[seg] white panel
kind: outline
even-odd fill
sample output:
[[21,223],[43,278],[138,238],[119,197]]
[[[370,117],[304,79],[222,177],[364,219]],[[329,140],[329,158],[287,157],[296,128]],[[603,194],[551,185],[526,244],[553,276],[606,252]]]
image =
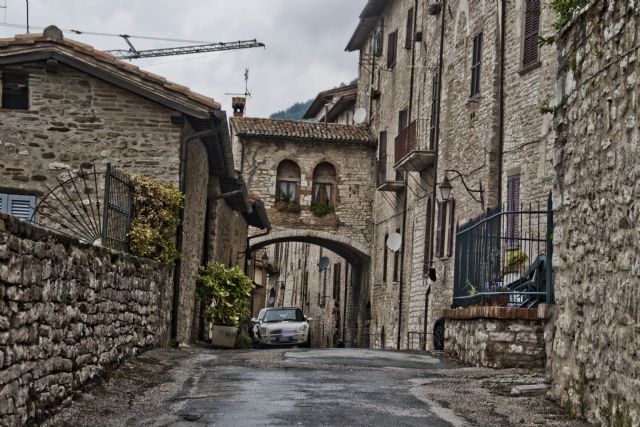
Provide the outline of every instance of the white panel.
[[30,220],[35,208],[35,196],[29,195],[9,195],[9,205],[8,210],[10,214],[15,216],[21,219],[28,221]]

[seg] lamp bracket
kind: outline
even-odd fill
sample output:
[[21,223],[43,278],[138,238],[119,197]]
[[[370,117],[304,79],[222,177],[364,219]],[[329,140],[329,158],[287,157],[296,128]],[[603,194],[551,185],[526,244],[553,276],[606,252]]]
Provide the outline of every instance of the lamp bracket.
[[[482,186],[482,183],[479,179],[479,189],[475,190],[470,188],[465,181],[464,176],[462,173],[454,169],[445,169],[445,173],[447,177],[449,173],[453,173],[457,176],[452,179],[459,177],[464,187],[468,194],[472,197],[474,201],[481,203],[483,211],[484,209],[484,193],[485,191]],[[475,193],[479,194],[479,198],[473,194]]]

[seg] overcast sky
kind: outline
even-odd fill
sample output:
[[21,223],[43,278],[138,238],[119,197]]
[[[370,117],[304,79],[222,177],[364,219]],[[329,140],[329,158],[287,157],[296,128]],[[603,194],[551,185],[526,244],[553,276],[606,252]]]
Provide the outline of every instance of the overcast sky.
[[[135,60],[135,64],[206,95],[214,97],[226,110],[230,110],[230,98],[225,92],[244,92],[244,69],[250,69],[249,89],[252,95],[247,108],[250,116],[265,117],[298,101],[304,101],[315,96],[318,92],[352,80],[357,77],[357,54],[343,51],[358,22],[358,16],[367,0],[90,0],[30,0],[30,25],[35,26],[54,24],[63,29],[76,29],[85,31],[209,41],[234,41],[254,38],[266,44],[266,50],[261,48],[192,55],[154,58]],[[10,23],[25,24],[25,0],[0,0],[0,6],[6,5],[7,9],[0,9],[0,23]],[[105,50],[127,47],[121,38],[66,34],[64,35]],[[132,39],[137,49],[180,45],[179,43],[139,40]],[[0,36],[5,37],[26,31],[0,26]]]

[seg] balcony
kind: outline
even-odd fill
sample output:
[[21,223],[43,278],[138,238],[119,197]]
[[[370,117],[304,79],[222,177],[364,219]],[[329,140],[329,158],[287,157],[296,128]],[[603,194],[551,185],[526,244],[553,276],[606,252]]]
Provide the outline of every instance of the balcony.
[[435,151],[431,150],[421,150],[418,143],[418,130],[417,121],[414,121],[398,135],[395,140],[395,156],[396,162],[393,167],[398,170],[402,170],[412,172],[422,172],[435,164]]
[[[376,181],[376,186],[378,191],[389,191],[396,192],[400,191],[405,187],[405,183],[399,173],[387,166],[390,164],[390,157],[385,154],[377,161],[376,172],[377,170]],[[392,172],[393,177],[388,176]]]

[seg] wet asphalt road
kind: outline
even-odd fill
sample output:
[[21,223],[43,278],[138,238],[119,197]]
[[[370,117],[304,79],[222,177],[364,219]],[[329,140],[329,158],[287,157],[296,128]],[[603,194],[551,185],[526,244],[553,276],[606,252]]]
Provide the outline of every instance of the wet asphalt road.
[[284,426],[411,426],[536,425],[576,426],[581,424],[566,418],[554,404],[539,396],[515,399],[509,397],[508,391],[514,382],[539,382],[540,372],[493,371],[479,368],[465,368],[432,354],[356,349],[291,349],[232,351],[218,351],[200,348],[183,350],[153,350],[131,360],[116,370],[108,380],[94,387],[44,424],[50,426]]

